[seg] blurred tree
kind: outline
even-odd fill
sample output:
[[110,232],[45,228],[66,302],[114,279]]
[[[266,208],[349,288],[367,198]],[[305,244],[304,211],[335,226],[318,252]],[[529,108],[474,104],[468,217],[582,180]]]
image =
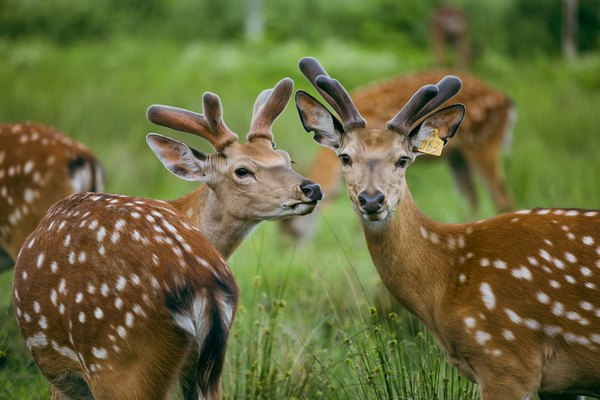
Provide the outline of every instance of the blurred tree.
[[562,43],[563,55],[569,61],[575,60],[577,53],[577,46],[576,42],[577,30],[577,0],[564,0],[563,17]]
[[246,0],[245,34],[246,40],[253,41],[258,41],[262,39],[264,34],[263,1],[263,0]]

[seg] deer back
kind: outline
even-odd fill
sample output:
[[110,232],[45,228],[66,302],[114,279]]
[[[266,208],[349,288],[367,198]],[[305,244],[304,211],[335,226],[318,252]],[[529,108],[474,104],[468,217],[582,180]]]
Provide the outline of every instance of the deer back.
[[[227,336],[237,304],[238,290],[234,279],[224,260],[202,234],[187,223],[168,203],[148,199],[105,194],[86,193],[71,196],[53,206],[22,248],[15,269],[14,297],[15,309],[22,334],[41,371],[56,385],[62,370],[70,370],[89,382],[104,382],[104,386],[119,375],[133,376],[141,370],[148,381],[154,378],[161,380],[176,372],[192,342],[196,341],[199,349],[209,349],[220,356],[208,356],[202,375],[207,382],[218,385]],[[91,388],[96,396],[103,390]]]
[[42,124],[30,123],[0,125],[0,244],[14,260],[20,247],[26,238],[34,229],[50,206],[57,201],[74,193],[86,191],[102,191],[104,184],[103,171],[99,162],[85,146]]

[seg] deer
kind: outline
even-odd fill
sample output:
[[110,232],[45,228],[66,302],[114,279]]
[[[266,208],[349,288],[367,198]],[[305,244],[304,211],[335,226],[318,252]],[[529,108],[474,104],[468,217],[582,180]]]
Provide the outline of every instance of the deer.
[[[498,212],[507,212],[515,207],[503,172],[502,153],[509,144],[516,119],[516,112],[512,100],[501,92],[493,88],[473,75],[463,71],[439,70],[430,70],[369,84],[352,92],[352,101],[363,117],[369,121],[370,126],[384,129],[386,124],[419,88],[430,82],[437,82],[450,73],[459,76],[464,86],[455,100],[466,106],[469,111],[462,120],[461,133],[447,147],[439,157],[448,163],[459,192],[467,199],[471,216],[475,216],[479,208],[479,203],[474,178],[475,172],[482,178],[490,192],[492,200]],[[339,191],[341,179],[341,166],[334,153],[326,148],[320,148],[306,176],[320,184],[328,195],[325,201],[331,201]],[[281,230],[296,240],[303,241],[308,240],[315,229],[317,214],[313,214],[280,221]],[[439,159],[434,157],[428,160]]]
[[440,5],[434,12],[431,21],[430,31],[431,37],[431,43],[434,51],[435,61],[438,66],[447,66],[447,48],[454,46],[456,53],[456,63],[459,68],[466,68],[469,63],[469,44],[467,15],[459,8],[452,5]]
[[57,201],[74,193],[104,190],[104,174],[102,165],[88,148],[51,127],[39,123],[25,122],[21,123],[0,124],[0,272],[12,268],[19,250],[29,234],[34,230],[50,206]]
[[467,378],[478,384],[482,400],[530,399],[537,393],[543,399],[575,399],[579,395],[600,396],[600,257],[600,211],[569,208],[546,208],[524,209],[475,222],[447,224],[428,219],[415,205],[406,182],[406,169],[422,154],[439,152],[454,136],[465,115],[463,104],[443,105],[458,93],[462,85],[458,77],[446,76],[437,83],[422,86],[383,128],[370,128],[339,81],[331,78],[315,58],[300,59],[299,69],[334,112],[305,91],[297,91],[295,98],[301,122],[306,132],[312,132],[317,143],[334,151],[340,161],[352,207],[358,216],[372,260],[383,283],[397,301],[420,320],[446,351],[450,362]]
[[152,133],[146,137],[150,147],[167,169],[182,179],[205,183],[191,193],[170,201],[110,194],[85,193],[71,196],[53,206],[23,246],[16,262],[13,299],[20,331],[39,369],[51,384],[53,399],[165,399],[178,377],[184,399],[219,399],[221,391],[221,379],[228,337],[236,311],[239,289],[226,260],[250,231],[262,220],[272,220],[312,212],[322,196],[319,186],[292,170],[289,154],[274,148],[272,124],[286,106],[293,92],[293,82],[288,77],[259,95],[255,104],[247,143],[242,144],[224,122],[220,98],[209,91],[203,95],[203,114],[168,106],[152,105],[146,114],[152,122],[202,137],[212,145],[216,153],[206,154],[169,137]]

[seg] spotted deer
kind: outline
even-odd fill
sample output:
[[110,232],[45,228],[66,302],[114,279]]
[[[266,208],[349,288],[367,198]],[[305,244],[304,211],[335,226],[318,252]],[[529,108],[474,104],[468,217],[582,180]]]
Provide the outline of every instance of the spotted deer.
[[503,214],[494,218],[466,224],[443,224],[428,219],[414,204],[405,179],[406,170],[418,156],[434,147],[440,148],[455,135],[466,109],[460,103],[441,107],[460,90],[461,80],[449,75],[436,84],[421,87],[384,128],[370,128],[339,82],[331,78],[314,58],[303,58],[299,68],[340,118],[336,117],[318,101],[304,91],[297,91],[296,103],[305,131],[313,132],[316,142],[334,151],[340,160],[352,205],[359,217],[371,256],[382,281],[396,299],[428,328],[447,352],[452,363],[467,377],[478,384],[483,399],[529,399],[537,393],[543,398],[575,399],[577,394],[600,396],[600,215],[600,211],[576,209],[529,209]]
[[50,127],[38,123],[26,122],[15,124],[0,124],[0,271],[11,268],[22,244],[38,224],[50,206],[57,201],[75,193],[89,191],[102,191],[104,186],[103,167],[86,147]]
[[223,122],[220,99],[210,92],[203,95],[204,115],[166,106],[151,106],[147,114],[151,121],[200,136],[210,142],[217,153],[208,155],[167,137],[151,134],[147,138],[152,149],[167,168],[180,178],[207,183],[199,189],[181,198],[169,202],[127,196],[89,193],[71,196],[53,206],[23,247],[16,263],[13,299],[21,333],[39,368],[52,385],[53,399],[165,399],[174,380],[179,377],[184,399],[216,399],[220,397],[220,383],[227,341],[238,299],[238,286],[225,261],[251,229],[262,220],[280,218],[311,212],[321,197],[319,186],[307,180],[292,170],[288,153],[273,148],[271,125],[287,104],[293,89],[292,81],[284,78],[274,89],[263,92],[257,99],[247,144],[242,144]]
[[[456,74],[463,81],[463,87],[455,100],[464,104],[469,111],[465,116],[461,125],[461,134],[448,144],[440,158],[447,161],[459,190],[467,198],[472,215],[479,209],[479,202],[474,181],[474,172],[484,180],[498,211],[505,212],[513,209],[513,202],[503,173],[502,152],[510,138],[516,115],[512,102],[508,97],[467,72],[455,71],[432,70],[413,74],[369,85],[352,92],[352,101],[362,116],[369,121],[370,127],[384,129],[386,124],[419,88],[431,82],[436,82],[449,74]],[[326,148],[320,148],[307,175],[320,184],[328,195],[326,201],[330,201],[339,190],[341,167],[334,153]],[[280,221],[280,225],[283,231],[296,239],[308,238],[315,229],[317,214],[313,214]]]

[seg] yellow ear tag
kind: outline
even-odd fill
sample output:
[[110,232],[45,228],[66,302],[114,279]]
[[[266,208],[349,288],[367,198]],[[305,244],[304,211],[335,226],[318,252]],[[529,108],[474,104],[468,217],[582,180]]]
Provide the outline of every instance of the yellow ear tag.
[[436,156],[440,156],[444,145],[444,141],[438,137],[438,129],[433,129],[431,132],[429,137],[422,141],[418,148],[418,151]]

